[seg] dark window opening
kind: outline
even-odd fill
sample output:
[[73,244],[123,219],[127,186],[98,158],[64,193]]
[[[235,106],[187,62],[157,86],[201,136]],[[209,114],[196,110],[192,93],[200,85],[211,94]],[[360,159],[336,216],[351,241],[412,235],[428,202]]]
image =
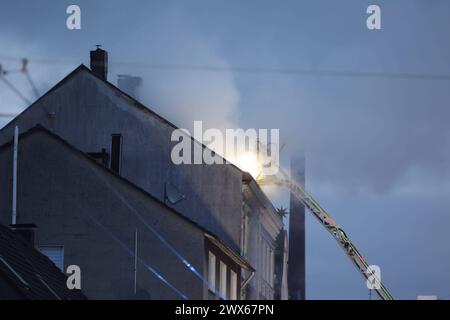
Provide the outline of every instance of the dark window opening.
[[122,146],[122,135],[120,134],[113,134],[112,136],[111,151],[111,159],[110,166],[111,170],[112,170],[117,173],[120,174],[121,168]]

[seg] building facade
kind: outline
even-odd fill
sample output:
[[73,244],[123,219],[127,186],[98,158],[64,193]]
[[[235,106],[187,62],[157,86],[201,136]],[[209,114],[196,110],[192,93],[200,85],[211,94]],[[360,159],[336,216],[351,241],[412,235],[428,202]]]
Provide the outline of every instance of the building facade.
[[[208,284],[205,280],[208,276],[208,255],[213,251],[226,275],[217,277],[217,286],[222,282],[225,289],[223,298],[236,297],[240,291],[240,280],[241,268],[252,270],[250,265],[216,236],[127,180],[101,165],[54,134],[41,127],[35,127],[19,137],[20,149],[18,165],[17,223],[32,223],[36,225],[35,238],[36,247],[50,257],[63,273],[69,265],[80,266],[82,289],[89,299],[206,299],[208,295]],[[0,147],[0,191],[5,199],[12,199],[11,174],[12,147],[10,142]],[[1,201],[0,206],[0,222],[5,225],[10,223],[11,201]],[[229,276],[234,271],[235,279]]]
[[[15,126],[19,127],[21,132],[26,132],[39,124],[83,153],[88,155],[102,165],[194,223],[212,234],[233,252],[239,252],[256,270],[254,275],[250,272],[234,275],[237,267],[224,269],[214,253],[210,254],[203,248],[191,247],[205,253],[196,263],[196,267],[203,263],[206,276],[215,283],[195,293],[196,297],[221,297],[214,289],[220,288],[220,274],[226,274],[229,279],[237,277],[248,293],[243,297],[255,299],[270,299],[283,296],[275,293],[277,279],[283,275],[275,275],[275,270],[282,270],[286,268],[275,268],[275,254],[277,250],[277,240],[282,229],[282,221],[278,218],[272,205],[255,181],[247,182],[246,174],[232,164],[200,165],[175,165],[171,160],[171,150],[177,142],[170,139],[177,127],[107,81],[107,57],[100,48],[91,55],[91,70],[81,65],[3,128],[0,132],[0,145],[8,143],[12,138]],[[62,212],[67,205],[73,191],[50,180],[56,207]],[[7,202],[0,213],[0,221],[7,221],[10,215]],[[19,219],[26,219],[30,213],[18,206]],[[6,154],[2,162],[2,167],[11,168],[11,160]],[[89,189],[90,183],[78,181],[80,191]],[[133,235],[133,227],[125,232],[128,243]],[[191,139],[192,146],[206,147]],[[12,178],[5,175],[4,188],[8,186],[7,179]],[[49,238],[44,241],[58,243],[58,237],[53,241]],[[114,217],[120,225],[120,215]],[[29,192],[20,194],[29,197]],[[68,227],[61,219],[60,224]],[[86,192],[86,198],[93,194]],[[104,198],[106,204],[111,198]],[[108,204],[109,210],[115,209]],[[222,293],[231,291],[227,288]],[[45,169],[36,168],[40,172]],[[212,270],[216,271],[212,278]]]
[[[213,231],[238,251],[240,236],[241,180],[242,171],[232,165],[174,165],[171,160],[171,151],[176,142],[171,142],[171,134],[177,127],[153,112],[111,84],[98,77],[84,66],[80,66],[2,129],[0,133],[0,145],[11,139],[16,124],[23,133],[39,123],[84,152],[98,155],[105,154],[106,162],[115,169],[124,177],[179,211],[191,219]],[[173,187],[183,196],[183,200],[175,203],[168,202],[167,190]]]
[[[287,266],[287,255],[284,254],[285,248],[285,242],[277,239],[284,234],[282,217],[278,213],[262,190],[250,174],[245,174],[243,180],[243,195],[244,199],[242,213],[243,236],[242,255],[254,266],[256,270],[252,278],[245,287],[242,293],[245,299],[260,300],[272,300],[276,298],[280,299],[287,296],[287,285],[283,278],[286,278],[286,268],[276,266],[280,264]],[[281,260],[276,258],[279,251],[283,252]]]

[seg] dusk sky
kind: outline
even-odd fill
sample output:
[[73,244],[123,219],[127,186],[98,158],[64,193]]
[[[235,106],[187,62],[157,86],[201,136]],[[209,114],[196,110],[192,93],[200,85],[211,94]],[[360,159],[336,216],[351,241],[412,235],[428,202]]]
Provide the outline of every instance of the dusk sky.
[[[41,94],[45,92],[81,63],[88,65],[89,53],[98,43],[109,53],[110,64],[109,81],[116,84],[117,74],[130,74],[143,77],[142,102],[177,125],[189,128],[195,120],[203,120],[208,127],[231,128],[279,128],[284,147],[280,155],[286,165],[291,154],[305,150],[307,162],[307,189],[345,230],[369,262],[381,266],[382,280],[397,299],[414,299],[419,295],[435,295],[443,299],[450,299],[450,188],[450,39],[450,2],[446,0],[339,0],[270,1],[266,0],[191,1],[48,1],[0,0],[0,63],[5,70],[18,70],[23,57],[28,57],[30,74]],[[365,283],[333,239],[309,214],[307,220],[307,256],[306,295],[308,299],[369,299]],[[18,113],[28,105],[0,81],[0,113]],[[67,30],[66,25],[66,9],[69,4],[78,4],[81,8],[82,30]],[[368,30],[366,9],[372,3],[381,7],[382,30]],[[12,72],[8,77],[30,101],[36,100],[32,88],[22,74]],[[287,205],[285,194],[271,194],[276,205]],[[12,118],[0,117],[0,128]],[[211,69],[191,68],[196,66],[211,67]]]

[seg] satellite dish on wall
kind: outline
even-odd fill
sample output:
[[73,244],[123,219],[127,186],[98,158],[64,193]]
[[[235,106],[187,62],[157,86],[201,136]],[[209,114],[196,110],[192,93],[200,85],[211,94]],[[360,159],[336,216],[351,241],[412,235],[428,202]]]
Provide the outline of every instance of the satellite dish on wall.
[[187,198],[186,197],[186,196],[179,191],[178,188],[169,182],[166,182],[165,187],[165,202],[168,202],[173,205]]

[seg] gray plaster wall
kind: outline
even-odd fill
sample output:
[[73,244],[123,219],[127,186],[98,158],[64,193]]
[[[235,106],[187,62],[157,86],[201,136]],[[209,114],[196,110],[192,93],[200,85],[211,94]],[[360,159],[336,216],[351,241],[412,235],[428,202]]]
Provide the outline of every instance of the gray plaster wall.
[[[118,133],[123,135],[122,175],[164,201],[164,189],[166,182],[175,185],[181,193],[185,195],[186,199],[174,205],[176,209],[216,234],[236,251],[240,242],[241,205],[242,201],[241,186],[241,171],[231,165],[174,165],[169,156],[174,143],[169,140],[174,127],[157,116],[136,106],[136,102],[116,90],[93,75],[85,67],[79,67],[73,74],[24,112],[11,123],[0,131],[0,144],[11,139],[15,125],[19,125],[21,133],[40,123],[68,141],[84,152],[97,152],[105,147],[109,152],[111,141],[111,134]],[[62,189],[61,196],[65,194]]]
[[[199,228],[143,192],[120,179],[43,131],[35,131],[20,140],[20,146],[18,166],[18,223],[35,223],[38,227],[36,233],[36,244],[40,246],[45,245],[64,245],[65,257],[64,266],[75,264],[81,267],[82,291],[91,299],[126,299],[132,297],[134,275],[133,271],[134,259],[123,247],[134,250],[135,229],[138,228],[138,256],[156,270],[190,299],[203,299],[205,290],[203,283],[190,271],[163,244],[136,216],[135,212],[139,213],[145,222],[156,230],[203,275],[204,269],[204,232]],[[11,145],[0,148],[0,223],[9,225],[11,213],[11,189],[12,154]],[[180,299],[178,295],[141,264],[138,264],[138,287],[146,290],[152,299]]]

